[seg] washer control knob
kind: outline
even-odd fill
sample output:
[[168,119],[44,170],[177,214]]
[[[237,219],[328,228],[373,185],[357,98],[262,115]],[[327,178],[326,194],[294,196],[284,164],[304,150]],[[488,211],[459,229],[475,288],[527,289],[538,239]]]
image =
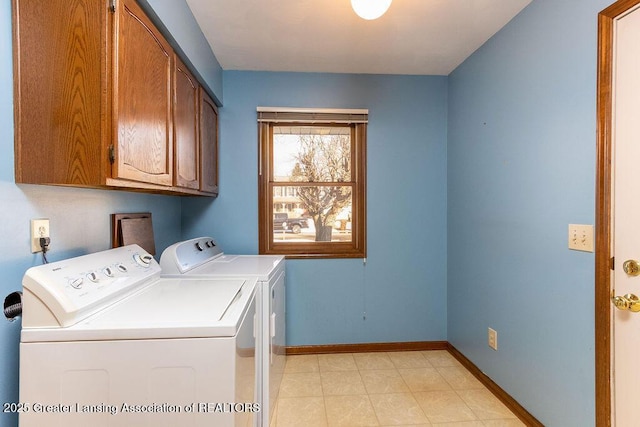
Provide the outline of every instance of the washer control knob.
[[91,281],[95,283],[98,282],[99,279],[97,274],[94,272],[92,272],[87,274],[87,278]]
[[137,264],[138,264],[143,267],[147,268],[151,265],[152,256],[148,254],[141,255],[137,253],[133,255],[133,257]]
[[105,276],[109,277],[113,277],[114,274],[112,268],[110,267],[105,267],[102,271],[105,275]]
[[122,264],[117,264],[116,268],[121,272],[126,273],[128,270],[126,266]]
[[80,278],[72,279],[69,282],[69,283],[72,287],[76,289],[80,289],[82,286],[83,282],[83,278],[79,277]]
[[203,251],[204,249],[201,242],[197,242],[196,241],[195,246],[198,251]]

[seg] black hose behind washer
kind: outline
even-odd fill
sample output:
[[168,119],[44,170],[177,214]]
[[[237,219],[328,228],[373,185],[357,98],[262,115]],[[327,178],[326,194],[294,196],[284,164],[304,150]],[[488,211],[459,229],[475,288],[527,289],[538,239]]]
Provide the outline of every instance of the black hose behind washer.
[[14,321],[16,317],[21,316],[22,312],[22,292],[16,291],[18,292],[13,292],[6,297],[4,301],[4,316],[10,321]]

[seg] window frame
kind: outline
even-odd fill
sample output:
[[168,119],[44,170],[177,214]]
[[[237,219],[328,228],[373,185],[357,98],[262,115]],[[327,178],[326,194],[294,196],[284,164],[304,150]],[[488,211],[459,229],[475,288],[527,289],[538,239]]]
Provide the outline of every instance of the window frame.
[[[259,254],[284,255],[288,258],[310,259],[317,258],[366,258],[366,168],[367,110],[287,109],[279,109],[267,107],[258,107],[258,142],[259,146],[258,173],[258,204]],[[352,240],[348,242],[282,242],[273,240],[273,211],[274,187],[301,186],[346,186],[352,186]],[[274,181],[273,127],[284,126],[325,127],[337,125],[351,127],[351,174],[352,178],[350,182],[318,182],[318,183]]]

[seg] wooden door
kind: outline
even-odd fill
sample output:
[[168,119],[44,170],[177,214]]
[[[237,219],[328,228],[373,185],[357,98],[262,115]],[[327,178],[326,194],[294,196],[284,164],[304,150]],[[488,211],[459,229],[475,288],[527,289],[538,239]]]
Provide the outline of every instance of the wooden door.
[[597,206],[596,291],[596,425],[623,427],[638,425],[636,407],[640,397],[640,372],[637,368],[637,361],[640,356],[640,301],[636,301],[636,295],[640,295],[640,267],[636,273],[632,261],[640,261],[640,228],[637,223],[640,213],[640,200],[637,195],[637,188],[640,183],[640,168],[637,163],[640,156],[640,122],[637,118],[640,113],[640,50],[640,0],[620,0],[599,14],[598,133],[598,183]]
[[171,47],[149,20],[134,0],[118,0],[116,8],[115,33],[113,66],[114,80],[114,132],[116,139],[113,177],[123,179],[168,186],[172,186],[173,152],[172,105],[171,78],[173,53]]
[[201,87],[200,92],[200,110],[201,114],[200,123],[201,155],[201,183],[200,190],[204,192],[211,193],[217,195],[219,190],[218,185],[218,120],[217,107],[205,91]]
[[[615,259],[612,287],[612,295],[632,299],[631,295],[640,295],[640,277],[623,264],[628,260],[640,261],[640,199],[638,193],[640,182],[640,123],[637,118],[640,113],[640,45],[640,7],[636,7],[633,11],[618,19],[615,25],[614,56],[613,119],[613,223],[613,255]],[[622,310],[613,310],[613,411],[612,424],[618,427],[638,426],[637,406],[640,399],[640,370],[637,363],[640,358],[640,313],[631,312],[632,306]],[[636,306],[640,310],[640,301]]]
[[174,112],[175,176],[175,186],[199,190],[200,185],[199,178],[199,130],[198,109],[199,85],[196,80],[179,58],[175,57],[174,86],[175,95]]

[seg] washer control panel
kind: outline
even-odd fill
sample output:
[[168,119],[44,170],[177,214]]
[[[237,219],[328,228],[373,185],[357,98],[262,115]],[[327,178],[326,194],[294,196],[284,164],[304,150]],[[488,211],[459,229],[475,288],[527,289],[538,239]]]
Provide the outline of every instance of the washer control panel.
[[153,257],[137,245],[131,245],[29,268],[23,279],[24,302],[23,313],[23,327],[64,327],[72,325],[94,313],[124,298],[158,279],[160,274],[160,267]]

